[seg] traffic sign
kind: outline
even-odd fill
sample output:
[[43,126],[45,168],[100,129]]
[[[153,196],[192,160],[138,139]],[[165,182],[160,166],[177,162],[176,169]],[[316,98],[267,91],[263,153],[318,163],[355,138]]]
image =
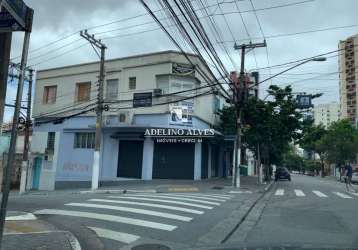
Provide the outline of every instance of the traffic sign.
[[26,21],[28,10],[29,9],[23,1],[24,0],[0,0],[1,5],[14,17],[17,22],[22,28],[26,28]]
[[5,32],[19,31],[23,31],[24,29],[18,24],[16,20],[10,13],[6,12],[0,12],[0,33]]

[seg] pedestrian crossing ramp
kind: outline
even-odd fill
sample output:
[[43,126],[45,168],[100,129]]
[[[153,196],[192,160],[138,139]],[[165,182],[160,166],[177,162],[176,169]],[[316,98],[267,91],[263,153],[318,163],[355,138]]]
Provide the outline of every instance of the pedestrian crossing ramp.
[[288,195],[292,196],[293,195],[297,197],[304,197],[313,195],[314,196],[320,198],[328,198],[332,197],[345,199],[349,199],[358,198],[358,193],[352,192],[341,192],[335,191],[329,192],[325,192],[317,190],[313,190],[305,191],[300,189],[288,190],[282,189],[280,188],[275,190],[274,195],[278,197]]
[[[233,198],[234,194],[210,193],[167,193],[155,193],[151,194],[145,193],[137,193],[135,194],[111,195],[100,198],[89,199],[83,202],[72,202],[64,204],[63,209],[46,209],[35,211],[36,215],[53,215],[70,217],[74,217],[81,220],[84,224],[88,223],[87,227],[95,232],[99,237],[119,242],[123,244],[130,244],[147,235],[140,235],[135,233],[142,231],[140,229],[150,229],[168,232],[172,232],[181,226],[194,221],[204,214],[219,207],[219,206]],[[129,227],[122,227],[124,223]],[[107,229],[104,225],[111,225]],[[114,230],[117,226],[121,230]],[[129,232],[122,228],[129,228]]]

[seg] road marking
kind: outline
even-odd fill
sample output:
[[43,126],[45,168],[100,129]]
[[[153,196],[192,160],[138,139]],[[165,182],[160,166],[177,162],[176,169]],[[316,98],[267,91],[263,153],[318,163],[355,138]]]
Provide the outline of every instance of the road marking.
[[345,194],[338,192],[333,192],[333,193],[342,198],[350,199],[353,198]]
[[158,202],[174,204],[190,206],[195,207],[207,209],[213,209],[213,207],[196,204],[184,202],[167,200],[162,199],[158,199],[141,197],[122,196],[108,196],[109,198],[122,199],[140,200],[147,201],[154,201]]
[[358,193],[350,192],[349,193],[353,195],[358,196]]
[[282,189],[277,189],[275,193],[276,196],[280,196],[284,195],[284,190]]
[[181,221],[185,221],[187,222],[192,220],[193,218],[189,217],[172,214],[163,212],[152,211],[150,210],[141,209],[126,207],[117,206],[105,205],[98,204],[84,203],[69,203],[64,205],[71,206],[82,207],[97,208],[113,210],[128,212],[140,214],[150,215],[164,218],[173,219]]
[[122,204],[133,205],[146,206],[151,207],[162,208],[170,210],[180,211],[195,214],[202,214],[205,212],[198,210],[190,209],[181,207],[164,205],[152,203],[139,202],[127,201],[116,200],[102,199],[91,199],[88,201],[102,202],[113,203]]
[[328,196],[321,192],[316,190],[311,191],[318,196],[324,198],[328,197]]
[[168,231],[172,231],[177,228],[177,226],[149,221],[124,217],[105,214],[92,213],[66,210],[48,209],[42,209],[44,210],[39,210],[35,212],[35,214],[60,215],[78,217],[101,220],[120,223],[128,224],[145,227]]
[[199,203],[211,205],[215,205],[219,206],[221,204],[217,202],[207,201],[200,200],[197,198],[191,198],[177,197],[173,197],[166,195],[154,195],[140,194],[136,194],[134,195],[126,195],[127,198],[127,196],[134,197],[144,197],[159,198],[163,198],[167,199],[183,201],[187,201]]
[[16,215],[10,216],[6,216],[6,219],[4,220],[9,221],[26,220],[35,220],[37,219],[36,216],[35,216],[31,213],[24,213],[26,214]]
[[128,244],[130,244],[139,239],[141,237],[136,235],[115,231],[110,230],[96,227],[87,227],[92,230],[100,237],[112,240],[117,241]]
[[244,190],[240,191],[229,191],[229,193],[236,194],[250,194],[253,192],[248,190],[247,190]]
[[302,190],[295,189],[294,191],[296,195],[296,196],[300,197],[304,197],[305,195]]
[[[217,194],[207,194],[199,193],[195,193],[193,194],[185,194],[187,195],[199,195],[205,197],[221,198],[222,199],[230,199],[234,197],[233,195]],[[179,194],[183,194],[185,193],[177,193]]]
[[209,197],[203,197],[199,195],[193,195],[189,194],[191,195],[177,194],[160,194],[163,196],[173,196],[177,197],[192,198],[198,198],[204,200],[215,201],[224,202],[228,201],[225,199]]

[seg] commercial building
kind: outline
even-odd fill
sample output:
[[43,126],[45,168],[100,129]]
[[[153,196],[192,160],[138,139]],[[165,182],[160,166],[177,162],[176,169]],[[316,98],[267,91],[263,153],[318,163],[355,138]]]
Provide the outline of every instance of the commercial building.
[[[154,178],[179,179],[199,179],[224,176],[228,172],[231,154],[229,149],[222,147],[223,136],[212,128],[220,121],[217,112],[226,101],[212,87],[197,88],[208,84],[198,72],[198,67],[205,68],[195,54],[188,55],[197,67],[192,67],[183,55],[173,50],[109,60],[105,63],[106,74],[104,97],[106,108],[104,114],[100,158],[100,183],[104,185],[116,183],[123,180],[134,179],[150,180]],[[35,124],[31,149],[34,161],[33,166],[29,174],[30,181],[28,188],[51,190],[64,187],[89,187],[91,182],[96,118],[93,110],[96,103],[99,62],[95,62],[45,70],[37,72],[33,114]],[[177,134],[185,133],[185,140]],[[192,98],[195,94],[200,96]]]
[[343,41],[339,41],[339,68],[340,90],[340,95],[341,117],[344,119],[349,119],[353,123],[357,124],[358,110],[358,104],[357,100],[358,90],[358,48],[358,35],[350,37]]
[[317,125],[321,124],[322,125],[326,128],[330,126],[330,124],[340,119],[340,106],[339,104],[335,102],[330,102],[332,103],[323,104],[319,104],[314,106],[313,111],[314,124]]

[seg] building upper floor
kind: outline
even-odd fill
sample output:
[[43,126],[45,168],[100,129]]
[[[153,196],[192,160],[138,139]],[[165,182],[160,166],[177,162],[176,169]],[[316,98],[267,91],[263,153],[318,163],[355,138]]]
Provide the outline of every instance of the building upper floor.
[[331,102],[331,103],[315,105],[313,111],[314,123],[317,125],[321,124],[327,127],[332,123],[340,119],[341,114],[340,109],[340,105],[336,102]]
[[[217,112],[226,101],[212,89],[218,86],[212,86],[214,81],[212,77],[203,77],[209,75],[205,65],[193,54],[187,54],[194,66],[190,64],[184,55],[176,51],[165,51],[155,53],[138,55],[105,61],[105,79],[103,89],[103,97],[106,108],[105,116],[125,120],[129,117],[140,114],[144,115],[151,114],[170,114],[175,119],[190,120],[192,116],[213,125],[218,121]],[[94,110],[99,92],[99,62],[74,65],[44,70],[37,72],[33,109],[33,117],[37,120],[68,116],[88,110],[84,115],[95,116]]]

